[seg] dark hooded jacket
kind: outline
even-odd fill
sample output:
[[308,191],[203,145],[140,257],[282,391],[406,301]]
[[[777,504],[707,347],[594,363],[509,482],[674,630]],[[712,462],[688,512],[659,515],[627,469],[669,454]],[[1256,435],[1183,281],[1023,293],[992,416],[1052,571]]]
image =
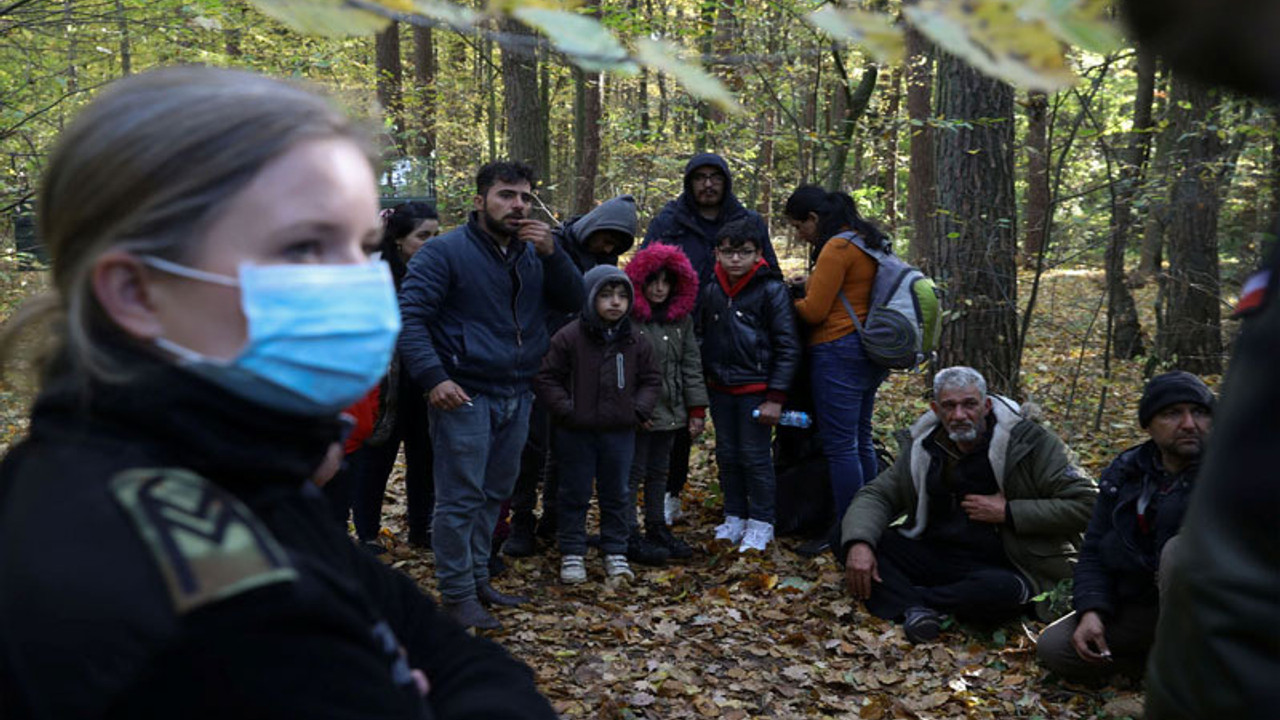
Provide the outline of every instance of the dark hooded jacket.
[[800,342],[792,302],[779,274],[771,267],[761,262],[743,287],[732,298],[717,273],[701,291],[697,323],[701,337],[704,374],[710,384],[729,387],[763,384],[774,399],[781,401],[794,379],[801,356]]
[[[121,351],[134,376],[123,383],[84,385],[67,374],[56,377],[37,400],[28,436],[0,464],[0,714],[7,718],[262,718],[555,718],[553,710],[538,694],[530,671],[494,643],[471,636],[445,616],[413,580],[370,557],[333,524],[321,492],[308,480],[341,430],[337,420],[302,416],[239,400],[206,380],[137,351]],[[432,687],[425,701],[414,686],[409,668],[425,671]],[[48,511],[53,508],[62,531],[50,532]]]
[[505,254],[480,226],[474,211],[466,224],[425,244],[410,260],[400,299],[403,327],[399,342],[400,357],[416,384],[427,392],[445,380],[452,380],[468,391],[510,396],[526,391],[548,346],[547,311],[571,312],[582,304],[582,278],[566,253],[557,251],[546,257],[539,256],[530,243],[512,241],[511,251]]
[[586,274],[587,298],[580,317],[558,331],[535,379],[535,393],[557,424],[576,429],[615,430],[634,428],[651,418],[661,390],[661,378],[658,362],[648,341],[633,332],[627,315],[611,326],[606,326],[595,309],[595,299],[606,282],[623,281],[633,299],[635,294],[627,275],[614,266],[597,266]]
[[[715,262],[716,235],[725,224],[743,217],[751,218],[757,226],[763,257],[773,269],[779,269],[778,260],[769,238],[768,227],[759,214],[744,207],[733,193],[732,175],[725,160],[717,154],[706,153],[693,156],[685,166],[682,192],[675,200],[669,201],[648,226],[642,248],[656,242],[678,246],[684,251],[704,287],[712,281]],[[696,169],[705,166],[716,167],[726,176],[720,215],[713,221],[704,220],[699,213],[691,186],[691,176]]]
[[[569,258],[580,273],[584,273],[599,265],[617,266],[619,257],[631,249],[637,230],[637,217],[636,204],[633,196],[623,194],[607,200],[586,214],[574,217],[552,232],[557,245]],[[611,253],[591,253],[587,247],[587,239],[594,233],[603,230],[621,231],[627,239]],[[576,307],[567,312],[552,309],[548,314],[548,331],[550,336],[579,315]]]
[[[630,250],[633,245],[638,226],[636,204],[634,196],[623,194],[605,201],[584,215],[576,216],[554,231],[557,244],[567,252],[580,272],[584,273],[600,264],[617,265],[619,256]],[[594,233],[603,230],[614,230],[626,235],[627,239],[611,253],[591,253],[587,248],[586,241]]]

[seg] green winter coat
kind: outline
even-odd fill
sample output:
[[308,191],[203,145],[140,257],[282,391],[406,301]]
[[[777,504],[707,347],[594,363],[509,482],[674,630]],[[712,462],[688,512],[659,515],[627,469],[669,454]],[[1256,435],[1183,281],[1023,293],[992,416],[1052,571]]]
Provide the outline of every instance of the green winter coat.
[[651,417],[652,423],[651,431],[668,431],[687,427],[689,409],[697,407],[706,407],[709,402],[702,371],[700,354],[695,335],[692,317],[687,315],[677,323],[633,322],[633,331],[648,339],[661,366],[662,390],[659,401]]
[[[1073,559],[1091,515],[1097,492],[1094,482],[1072,462],[1062,441],[1035,421],[1024,418],[1017,403],[999,396],[991,396],[996,423],[988,451],[992,468],[1008,504],[1013,523],[1001,525],[1001,540],[1008,559],[1032,583],[1034,595],[1052,589],[1059,581],[1071,577]],[[941,471],[940,449],[926,440],[941,427],[933,411],[928,411],[910,428],[910,447],[899,454],[896,463],[859,491],[844,516],[842,524],[842,545],[863,541],[875,547],[893,520],[904,516],[906,521],[894,529],[910,539],[926,534],[928,495],[922,491],[929,473]]]

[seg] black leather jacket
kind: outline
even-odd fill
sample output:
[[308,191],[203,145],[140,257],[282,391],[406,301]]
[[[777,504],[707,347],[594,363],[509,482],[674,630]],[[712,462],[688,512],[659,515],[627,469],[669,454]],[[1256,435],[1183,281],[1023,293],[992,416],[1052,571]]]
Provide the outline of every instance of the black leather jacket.
[[767,265],[758,269],[750,282],[732,299],[718,280],[714,279],[702,288],[698,314],[699,335],[702,339],[702,355],[705,376],[708,382],[723,386],[739,386],[764,382],[770,391],[785,393],[789,389],[801,358],[800,342],[791,299],[777,272]]

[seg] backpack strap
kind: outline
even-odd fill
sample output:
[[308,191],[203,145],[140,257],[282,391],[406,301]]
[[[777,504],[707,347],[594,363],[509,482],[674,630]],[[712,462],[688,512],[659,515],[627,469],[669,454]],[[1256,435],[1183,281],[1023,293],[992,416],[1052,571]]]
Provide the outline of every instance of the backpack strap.
[[[844,239],[861,250],[877,262],[877,271],[879,267],[879,261],[871,251],[869,251],[860,235],[852,231],[847,231],[836,234],[835,237]],[[860,336],[865,336],[863,324],[859,319],[854,308],[841,288],[837,293],[837,295],[849,314]]]

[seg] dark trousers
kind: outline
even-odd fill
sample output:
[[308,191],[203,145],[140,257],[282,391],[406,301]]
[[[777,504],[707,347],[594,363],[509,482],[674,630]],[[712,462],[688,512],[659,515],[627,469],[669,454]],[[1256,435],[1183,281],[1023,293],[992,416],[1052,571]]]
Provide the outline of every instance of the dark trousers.
[[593,478],[600,511],[601,550],[606,554],[625,554],[628,546],[628,480],[635,444],[635,431],[630,429],[607,431],[556,428],[554,432],[555,450],[559,458],[559,477],[557,542],[562,555],[585,555],[587,550],[586,535],[586,519],[592,493]]
[[678,496],[687,482],[692,444],[691,434],[687,433],[677,433],[673,443],[668,464],[666,492],[674,496]]
[[404,480],[406,488],[407,518],[410,536],[424,541],[430,530],[435,498],[432,466],[434,457],[430,437],[426,402],[418,388],[406,375],[401,374],[394,429],[382,445],[362,447],[360,451],[368,453],[363,467],[357,477],[352,501],[353,519],[360,540],[373,540],[381,529],[382,509],[386,486],[402,443],[404,447],[406,466]]
[[[635,450],[630,473],[630,509],[634,510],[639,492],[643,487],[644,497],[643,521],[645,525],[665,525],[664,500],[667,489],[670,454],[677,435],[689,436],[686,429],[676,430],[648,432],[642,431],[636,433]],[[637,525],[634,513],[629,515],[629,523],[633,526]]]
[[773,524],[775,520],[776,483],[771,452],[772,427],[753,418],[752,413],[765,399],[764,392],[736,395],[712,390],[710,394],[710,407],[716,435],[716,455],[726,516],[734,516]]
[[549,416],[543,406],[535,400],[531,413],[529,436],[522,453],[519,473],[511,500],[512,524],[532,526],[534,522],[534,512],[538,499],[538,488],[541,483],[543,504],[542,514],[543,522],[555,523],[558,471],[553,439],[553,431]]
[[[1138,676],[1144,672],[1147,656],[1155,640],[1155,633],[1159,612],[1159,605],[1128,602],[1120,602],[1114,612],[1103,618],[1103,629],[1105,640],[1113,658],[1112,663],[1092,663],[1080,657],[1071,642],[1079,621],[1078,613],[1072,612],[1046,627],[1037,640],[1037,657],[1042,664],[1059,675],[1072,680],[1100,680],[1115,672]],[[1169,571],[1178,560],[1179,537],[1175,536],[1166,542],[1161,551],[1156,582],[1160,600],[1167,596]]]
[[356,491],[356,485],[366,463],[367,446],[362,446],[351,453],[345,456],[337,473],[323,486],[322,491],[328,501],[332,520],[339,525],[344,533],[348,531],[347,524]]
[[1007,563],[997,564],[984,558],[978,559],[964,551],[923,540],[904,538],[896,529],[890,528],[883,533],[875,554],[881,583],[873,583],[871,596],[865,604],[869,612],[884,619],[898,620],[909,607],[925,606],[955,615],[962,620],[986,623],[1002,622],[1021,613],[1024,604],[1029,601],[1029,585],[1017,570]]

